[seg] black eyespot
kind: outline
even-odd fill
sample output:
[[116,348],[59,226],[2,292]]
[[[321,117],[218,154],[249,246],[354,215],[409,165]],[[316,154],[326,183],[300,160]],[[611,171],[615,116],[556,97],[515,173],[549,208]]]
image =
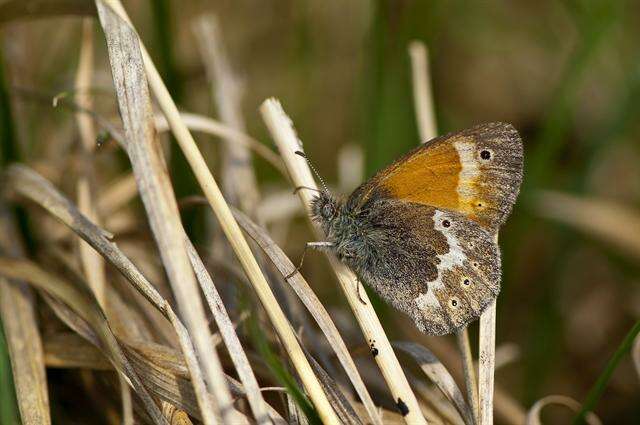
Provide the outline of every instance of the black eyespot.
[[473,264],[473,267],[478,267],[478,263],[476,262],[471,263]]
[[471,282],[470,281],[468,278],[466,278],[463,280],[463,284],[466,286],[469,286]]
[[485,160],[489,160],[491,158],[491,154],[490,151],[486,150],[484,150],[480,153],[480,157]]
[[447,228],[450,227],[451,224],[450,221],[445,219],[445,220],[442,221],[442,223],[443,227]]
[[453,307],[457,307],[458,303],[459,302],[455,299],[453,299],[451,300],[451,304]]
[[484,205],[482,203],[478,203],[477,206],[477,207],[481,207]]

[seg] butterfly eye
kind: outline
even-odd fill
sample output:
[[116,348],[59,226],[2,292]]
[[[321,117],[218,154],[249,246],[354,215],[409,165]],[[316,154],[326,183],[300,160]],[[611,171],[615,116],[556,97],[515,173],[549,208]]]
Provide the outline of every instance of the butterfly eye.
[[334,214],[334,209],[332,205],[330,204],[325,204],[322,209],[322,215],[326,218],[332,218]]

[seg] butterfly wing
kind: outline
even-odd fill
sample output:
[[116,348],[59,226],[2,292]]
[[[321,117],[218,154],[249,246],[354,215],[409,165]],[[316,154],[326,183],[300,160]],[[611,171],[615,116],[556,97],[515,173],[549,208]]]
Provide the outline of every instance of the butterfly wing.
[[350,209],[357,210],[374,199],[395,199],[447,209],[458,213],[494,232],[503,224],[510,212],[517,196],[522,179],[523,157],[522,141],[513,126],[503,123],[480,124],[470,129],[436,138],[415,149],[378,173],[354,192],[349,199]]
[[409,315],[424,333],[440,335],[456,332],[478,317],[496,297],[499,291],[500,267],[500,255],[492,233],[478,223],[457,212],[415,203],[396,200],[379,199],[359,216],[362,232],[360,256],[343,259],[351,268],[384,299],[398,309]]

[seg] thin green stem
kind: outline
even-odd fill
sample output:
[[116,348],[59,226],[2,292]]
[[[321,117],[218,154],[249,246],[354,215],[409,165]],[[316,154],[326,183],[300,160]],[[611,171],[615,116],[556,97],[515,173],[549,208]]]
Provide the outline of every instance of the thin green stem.
[[580,425],[585,423],[586,415],[593,410],[598,401],[604,392],[613,373],[616,369],[622,359],[630,352],[636,337],[640,332],[640,322],[638,320],[626,336],[612,357],[607,364],[604,370],[588,394],[581,410],[574,419],[573,425]]

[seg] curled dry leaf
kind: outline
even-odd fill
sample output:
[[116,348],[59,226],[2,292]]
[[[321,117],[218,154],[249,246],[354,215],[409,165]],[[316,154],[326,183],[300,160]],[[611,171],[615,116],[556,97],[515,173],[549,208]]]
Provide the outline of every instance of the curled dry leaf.
[[[570,397],[561,395],[550,395],[538,400],[531,408],[527,414],[525,425],[542,425],[541,416],[541,412],[546,406],[553,405],[558,405],[567,407],[576,413],[580,411],[581,405],[577,401]],[[602,425],[602,423],[598,417],[590,411],[585,418],[585,419],[589,425]]]

